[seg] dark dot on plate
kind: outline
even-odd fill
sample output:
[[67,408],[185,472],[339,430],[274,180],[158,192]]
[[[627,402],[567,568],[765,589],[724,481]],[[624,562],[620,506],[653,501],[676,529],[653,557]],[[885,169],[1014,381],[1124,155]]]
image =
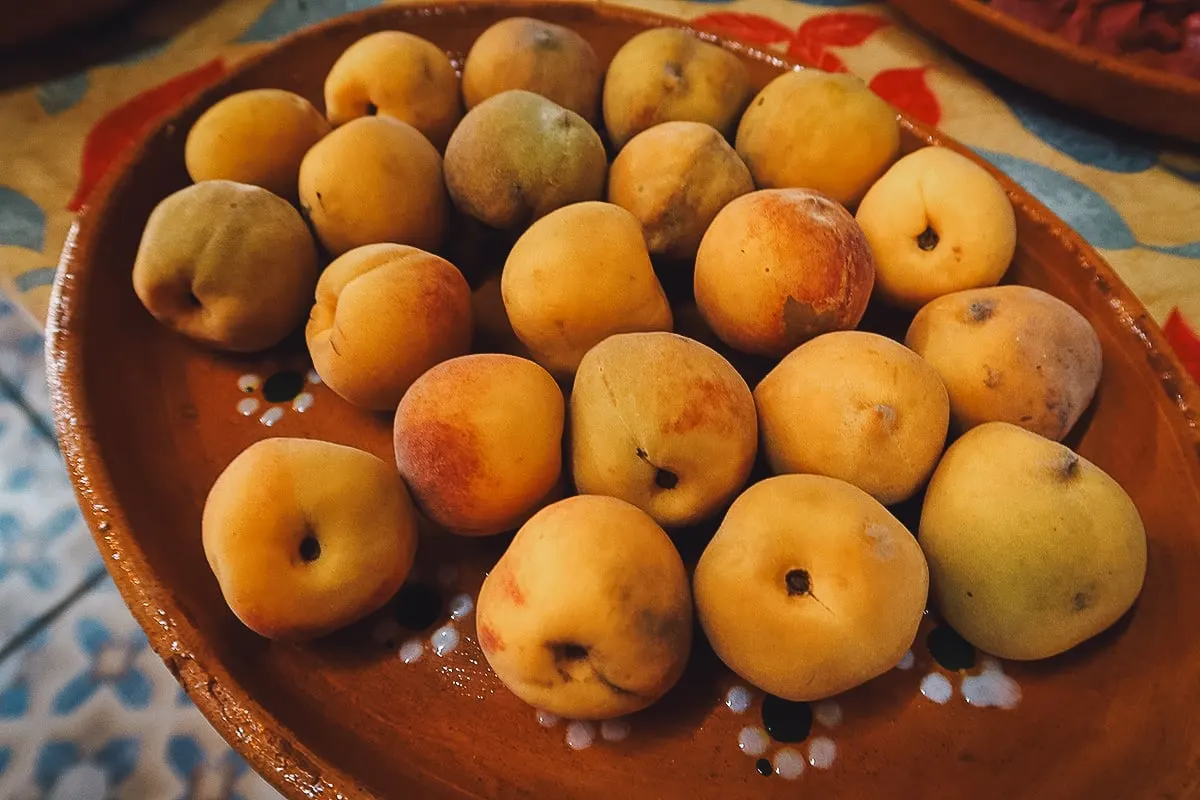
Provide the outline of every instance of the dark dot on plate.
[[281,371],[271,375],[262,383],[262,393],[265,400],[272,403],[288,402],[296,397],[302,390],[304,386],[304,375],[295,371]]
[[773,739],[779,742],[791,743],[804,741],[809,735],[813,720],[811,706],[806,702],[789,701],[773,695],[767,694],[763,700],[761,710],[764,728]]
[[772,767],[770,761],[765,758],[759,758],[756,763],[756,768],[759,774],[763,776],[770,776],[772,773]]
[[395,600],[395,616],[398,623],[405,628],[418,631],[427,629],[440,619],[443,609],[443,600],[437,589],[425,583],[406,583],[397,594]]
[[655,482],[658,487],[664,489],[674,489],[678,483],[678,476],[674,472],[660,468],[656,470]]
[[299,548],[299,554],[304,562],[309,563],[317,560],[321,554],[321,548],[319,540],[315,537],[310,535],[303,538],[300,543]]
[[365,109],[366,115],[371,116],[375,116],[378,112],[378,106],[372,102],[367,102]]
[[927,644],[930,653],[939,665],[950,671],[968,670],[974,667],[976,658],[974,647],[951,628],[943,625],[933,629],[928,635]]

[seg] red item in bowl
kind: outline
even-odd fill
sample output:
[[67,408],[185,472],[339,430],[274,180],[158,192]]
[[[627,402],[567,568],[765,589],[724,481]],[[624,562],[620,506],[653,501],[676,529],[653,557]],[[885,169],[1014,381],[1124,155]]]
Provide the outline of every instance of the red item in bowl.
[[991,0],[992,7],[1036,27],[1061,36],[1071,42],[1109,54],[1128,58],[1146,66],[1200,79],[1200,0]]

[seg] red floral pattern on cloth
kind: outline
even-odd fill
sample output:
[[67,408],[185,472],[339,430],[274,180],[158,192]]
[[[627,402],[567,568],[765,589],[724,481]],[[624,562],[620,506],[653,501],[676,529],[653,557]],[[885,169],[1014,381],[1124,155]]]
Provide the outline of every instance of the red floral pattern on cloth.
[[[818,15],[806,20],[793,30],[769,18],[757,14],[734,12],[715,12],[698,17],[692,21],[697,28],[719,33],[753,44],[768,46],[782,45],[788,56],[806,65],[831,72],[849,72],[847,66],[834,49],[860,47],[875,32],[892,24],[887,18],[878,15],[858,12],[835,12]],[[926,82],[927,67],[889,69],[878,73],[869,83],[871,89],[907,114],[923,122],[936,125],[941,120],[941,106]]]
[[1169,343],[1193,379],[1200,382],[1200,337],[1178,309],[1174,309],[1169,315],[1163,327],[1164,332]]

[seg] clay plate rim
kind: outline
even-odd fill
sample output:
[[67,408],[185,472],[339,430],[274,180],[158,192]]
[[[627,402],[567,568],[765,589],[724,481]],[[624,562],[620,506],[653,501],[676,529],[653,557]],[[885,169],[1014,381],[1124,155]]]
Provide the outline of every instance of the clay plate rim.
[[[170,588],[161,584],[149,566],[116,499],[110,475],[99,454],[83,380],[83,343],[88,331],[88,318],[79,300],[88,291],[94,232],[113,192],[125,184],[129,166],[141,158],[147,141],[165,126],[173,125],[186,108],[206,104],[238,74],[269,58],[276,49],[298,47],[331,31],[355,27],[377,15],[399,20],[411,17],[461,13],[470,6],[495,4],[446,2],[404,7],[383,6],[339,17],[294,33],[239,63],[216,84],[195,94],[147,133],[114,164],[71,229],[61,255],[48,313],[46,360],[49,391],[59,442],[81,509],[115,584],[155,650],[209,722],[280,792],[293,799],[328,796],[353,800],[373,800],[374,796],[348,774],[322,761],[239,685],[207,647],[202,635],[176,604]],[[1127,345],[1141,350],[1159,373],[1159,384],[1176,413],[1170,415],[1172,429],[1190,454],[1190,482],[1200,488],[1200,392],[1140,302],[1089,244],[1018,185],[961,145],[926,126],[898,114],[901,126],[923,142],[950,147],[982,164],[1001,181],[1015,206],[1027,219],[1048,231],[1074,259],[1074,266],[1104,299],[1130,338]],[[564,0],[505,2],[513,14],[554,5],[589,5],[597,16],[652,26],[671,26],[695,30],[685,20],[638,10]],[[750,58],[788,69],[798,65],[776,54],[697,30],[702,37]],[[458,789],[437,774],[425,773],[420,778],[452,792]]]

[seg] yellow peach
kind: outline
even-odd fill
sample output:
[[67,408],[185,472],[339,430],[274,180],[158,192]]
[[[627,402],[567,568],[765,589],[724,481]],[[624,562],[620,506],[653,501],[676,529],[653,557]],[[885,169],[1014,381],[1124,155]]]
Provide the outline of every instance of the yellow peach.
[[818,191],[847,206],[857,203],[897,157],[899,146],[899,130],[896,112],[856,77],[806,69],[781,73],[757,94],[742,118],[737,131],[736,148],[760,188],[806,188]]
[[488,98],[509,90],[520,89],[538,94],[579,115],[593,125],[597,122],[602,72],[596,53],[588,41],[570,28],[527,17],[510,17],[492,25],[477,38],[467,55],[463,68],[462,89],[467,109],[473,108]]
[[688,660],[692,636],[692,606],[685,568],[672,542],[647,514],[620,499],[582,494],[550,505],[533,516],[518,532],[504,555],[485,579],[478,598],[476,621],[479,643],[487,661],[501,681],[522,700],[541,709],[575,719],[603,719],[633,712],[652,704],[678,681]]
[[427,137],[437,149],[443,148],[462,114],[457,73],[448,56],[434,44],[415,35],[400,31],[380,31],[361,38],[342,53],[327,75],[324,88],[326,110],[331,122],[338,126],[360,117],[377,114],[397,119],[411,125]]
[[586,351],[613,333],[672,329],[672,311],[654,272],[640,226],[635,216],[617,206],[600,202],[573,204],[550,214],[529,227],[510,252],[502,272],[501,288],[505,309],[514,331],[540,364],[559,375],[572,375]]
[[218,477],[207,498],[202,517],[202,543],[209,564],[232,611],[247,627],[270,639],[307,640],[332,632],[378,609],[400,588],[412,566],[417,540],[417,518],[407,490],[393,468],[375,456],[353,448],[316,440],[275,438],[258,441],[237,456]]
[[308,150],[300,167],[299,194],[302,210],[306,213],[323,245],[335,256],[361,245],[392,242],[435,251],[441,244],[446,226],[448,207],[443,183],[441,158],[431,143],[411,125],[388,117],[363,117],[344,124]]
[[731,134],[752,93],[748,70],[738,57],[731,52],[697,37],[694,33],[679,28],[663,27],[645,31],[630,38],[616,53],[607,70],[603,92],[603,113],[606,129],[614,145],[619,149],[638,133],[660,123],[670,121],[691,121],[707,123],[727,136]]
[[300,165],[305,153],[332,129],[330,124],[308,100],[294,93],[276,89],[256,89],[233,94],[217,102],[200,116],[189,131],[185,144],[185,162],[189,174],[194,182],[221,179],[259,186],[288,200],[295,200]]

